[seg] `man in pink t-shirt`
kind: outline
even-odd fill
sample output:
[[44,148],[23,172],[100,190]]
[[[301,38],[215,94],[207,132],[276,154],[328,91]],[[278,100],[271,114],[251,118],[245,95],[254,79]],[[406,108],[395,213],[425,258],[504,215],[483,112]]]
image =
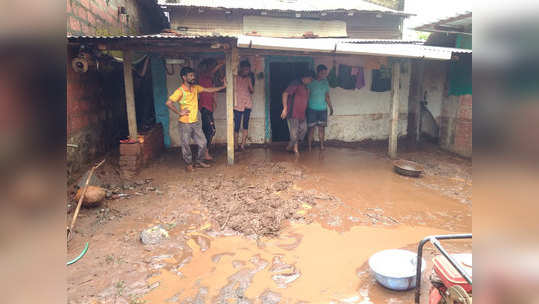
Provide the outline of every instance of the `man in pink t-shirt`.
[[311,83],[314,77],[314,72],[309,70],[302,73],[299,80],[294,80],[287,88],[282,95],[283,110],[281,114],[282,119],[286,118],[289,126],[290,140],[286,149],[289,151],[293,151],[296,155],[299,155],[298,142],[304,139],[307,131],[306,113],[309,97],[309,90],[307,86]]
[[[199,107],[201,115],[202,125],[202,129],[205,135],[207,142],[207,148],[205,152],[205,160],[211,160],[213,159],[209,153],[209,149],[211,145],[212,139],[215,134],[216,130],[214,121],[213,112],[217,105],[215,99],[215,93],[200,92],[199,95]],[[200,72],[198,82],[202,87],[214,87],[213,79],[216,72],[224,65],[224,61],[222,60],[217,61],[211,57],[202,61],[199,66]]]
[[[235,149],[237,149],[240,126],[243,128],[241,143],[239,147],[243,150],[245,149],[245,145],[248,134],[249,119],[252,107],[253,106],[252,95],[254,91],[253,86],[252,79],[250,76],[250,65],[249,61],[245,60],[240,63],[238,74],[236,78],[235,87],[236,94],[234,108],[234,124],[235,140],[234,138]],[[243,125],[242,122],[242,117],[243,119]]]

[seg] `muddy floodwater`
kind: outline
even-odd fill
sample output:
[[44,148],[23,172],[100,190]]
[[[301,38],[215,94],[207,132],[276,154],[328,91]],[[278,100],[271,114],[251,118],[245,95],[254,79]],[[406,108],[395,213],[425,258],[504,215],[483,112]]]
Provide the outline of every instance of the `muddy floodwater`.
[[[429,235],[471,232],[471,162],[441,151],[433,146],[400,152],[400,157],[420,163],[426,169],[420,178],[397,176],[383,150],[335,147],[305,152],[298,158],[275,147],[269,149],[255,148],[236,154],[236,165],[227,167],[225,152],[218,153],[212,168],[186,173],[178,151],[168,151],[146,168],[132,181],[124,181],[114,177],[112,163],[101,169],[100,176],[109,195],[107,200],[97,208],[82,210],[73,239],[68,243],[68,259],[76,256],[88,241],[90,249],[84,258],[68,267],[68,303],[387,303],[413,303],[413,291],[396,292],[381,287],[370,274],[367,263],[369,257],[380,250],[399,248],[416,251],[418,241]],[[147,245],[140,242],[140,232],[157,224],[168,231],[168,237],[157,244]],[[426,270],[423,274],[423,302],[427,301],[428,279],[435,250],[427,245],[425,250]],[[449,252],[471,252],[471,241],[444,242]]]

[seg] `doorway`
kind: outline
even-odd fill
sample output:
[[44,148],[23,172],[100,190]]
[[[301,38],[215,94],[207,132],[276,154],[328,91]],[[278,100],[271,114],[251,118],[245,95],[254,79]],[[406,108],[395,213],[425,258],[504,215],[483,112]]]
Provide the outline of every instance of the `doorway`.
[[309,62],[287,62],[277,61],[275,62],[270,62],[269,66],[270,72],[269,87],[271,135],[272,142],[280,142],[289,140],[289,130],[286,120],[281,119],[280,115],[281,115],[283,109],[282,102],[282,94],[289,84],[295,79],[297,79],[302,71],[308,69],[310,66]]

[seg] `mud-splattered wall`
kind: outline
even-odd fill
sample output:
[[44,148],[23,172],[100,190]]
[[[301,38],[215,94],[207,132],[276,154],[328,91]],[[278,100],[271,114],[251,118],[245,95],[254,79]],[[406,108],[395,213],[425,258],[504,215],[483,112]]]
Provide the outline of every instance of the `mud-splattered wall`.
[[[329,117],[326,139],[348,142],[360,141],[370,139],[376,140],[389,138],[391,91],[381,92],[370,91],[372,70],[366,69],[365,74],[366,85],[360,90],[347,90],[340,88],[332,88],[330,94],[335,110],[334,115]],[[266,101],[264,79],[256,81],[253,99],[253,110],[251,115],[249,135],[251,143],[265,143],[265,107]],[[401,92],[400,97],[399,136],[406,136],[406,130],[408,113],[408,94],[410,78],[410,65],[407,60],[403,65],[400,81]],[[226,121],[225,108],[226,104],[224,92],[216,95],[218,106],[214,114],[217,130],[215,143],[226,143]],[[335,57],[337,65],[341,63],[360,66],[364,64],[366,59],[360,56],[354,57]],[[252,65],[252,69],[254,73],[264,72],[264,56],[259,56],[244,57],[249,59]],[[167,75],[167,86],[169,95],[179,86],[179,68],[176,68],[174,75]],[[327,56],[314,57],[314,65],[324,64],[331,68],[333,57]],[[176,124],[171,124],[170,132],[172,146],[178,146],[179,135]],[[170,120],[174,122],[177,118],[171,115]]]
[[[335,111],[334,115],[328,118],[328,127],[325,135],[328,140],[336,140],[346,142],[353,142],[365,140],[380,140],[389,138],[391,91],[379,92],[374,92],[370,90],[372,78],[372,70],[366,68],[365,75],[366,86],[358,90],[347,90],[340,88],[331,88],[330,95]],[[253,96],[253,108],[249,128],[249,143],[264,143],[266,126],[266,91],[264,79],[257,79],[255,83],[255,92]],[[401,70],[400,85],[399,136],[407,135],[408,103],[408,93],[410,81],[410,63],[405,61]],[[214,114],[217,131],[214,141],[216,143],[226,143],[226,101],[224,93],[216,93],[218,106]],[[167,75],[167,89],[169,96],[180,85],[179,76],[180,66],[175,66],[173,75]],[[176,123],[171,123],[177,121],[177,115],[170,114],[170,126],[171,146],[179,146],[179,132]],[[335,57],[337,65],[342,63],[354,66],[363,66],[367,59],[361,56],[354,57]],[[251,63],[253,73],[264,72],[264,56],[247,56],[240,59],[248,59]],[[315,65],[324,64],[331,69],[333,57],[329,56],[313,57]],[[171,73],[173,67],[169,66],[169,70]]]
[[[265,102],[264,80],[255,80],[253,100],[253,107],[250,119],[249,128],[249,142],[254,143],[264,143],[265,137]],[[226,92],[216,93],[216,99],[217,107],[214,111],[214,116],[216,128],[216,134],[214,140],[215,143],[226,143]],[[170,74],[167,74],[167,91],[169,97],[180,85],[180,78],[179,74],[181,69],[180,65],[168,65],[167,68]],[[169,115],[170,127],[169,129],[171,141],[171,146],[175,147],[179,146],[179,132],[177,124],[178,116],[170,111]],[[251,70],[256,74],[259,72],[264,72],[264,61],[263,57],[255,56],[247,56],[240,59],[248,59],[252,66]],[[187,65],[193,66],[188,60]]]
[[[348,142],[360,141],[369,139],[378,140],[389,138],[391,91],[379,92],[375,92],[371,91],[372,78],[372,69],[365,68],[364,72],[365,80],[365,85],[362,89],[346,90],[339,87],[330,89],[330,95],[335,111],[333,116],[329,116],[328,121],[328,127],[326,131],[326,138]],[[405,61],[402,65],[400,77],[399,132],[399,137],[408,134],[406,129],[408,114],[408,94],[410,82],[410,65],[409,61]],[[333,65],[333,58],[335,58],[336,65],[343,64],[351,66],[365,66],[370,59],[365,56],[355,56],[339,57],[321,56],[315,58],[315,65],[322,64],[326,65],[330,70]]]

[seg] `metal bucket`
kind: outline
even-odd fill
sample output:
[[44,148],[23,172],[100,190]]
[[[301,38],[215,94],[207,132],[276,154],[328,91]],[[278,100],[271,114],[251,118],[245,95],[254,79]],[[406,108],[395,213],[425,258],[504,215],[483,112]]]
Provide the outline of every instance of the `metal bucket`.
[[419,177],[424,170],[422,166],[417,163],[411,161],[405,160],[397,160],[393,162],[394,171],[402,175],[413,177]]

